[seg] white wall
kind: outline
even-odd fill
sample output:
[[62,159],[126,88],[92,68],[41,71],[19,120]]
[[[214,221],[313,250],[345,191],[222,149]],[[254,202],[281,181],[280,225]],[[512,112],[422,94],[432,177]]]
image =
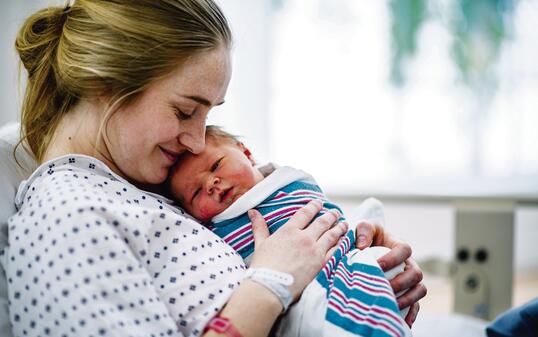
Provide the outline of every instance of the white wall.
[[[268,105],[269,79],[269,57],[271,22],[271,0],[244,1],[240,0],[217,0],[229,21],[234,34],[233,63],[233,75],[224,106],[214,109],[210,115],[209,122],[225,126],[233,132],[252,140],[249,144],[261,158],[266,158],[269,152],[268,145],[269,134],[268,130],[269,120]],[[19,94],[17,78],[19,60],[14,48],[14,43],[16,35],[25,18],[38,9],[48,5],[61,5],[66,1],[60,0],[23,0],[19,1],[0,1],[0,21],[3,27],[0,31],[0,102],[2,102],[0,112],[0,124],[19,119],[20,102],[23,91]],[[23,79],[26,75],[23,69],[22,75]]]
[[270,87],[270,60],[272,20],[271,0],[257,0],[253,1],[237,0],[216,0],[225,14],[231,27],[234,40],[234,45],[232,53],[233,74],[226,98],[226,103],[210,113],[208,123],[220,125],[234,133],[245,137],[256,156],[261,159],[268,158],[269,150],[269,129],[270,117],[269,113]]
[[[414,259],[421,260],[432,257],[436,257],[448,260],[454,258],[454,209],[449,203],[443,202],[421,203],[385,202],[386,228],[397,237],[408,243],[412,246]],[[538,205],[530,206],[523,205],[516,207],[515,215],[514,252],[514,267],[516,272],[523,273],[531,271],[538,272],[538,250],[536,246],[538,239]],[[357,206],[357,201],[346,198],[336,198],[332,200],[338,203],[346,213],[350,213],[353,208]]]
[[517,270],[522,271],[532,270],[537,271],[538,269],[538,249],[537,245],[538,241],[538,206],[521,206],[516,209],[515,230],[515,265]]
[[19,23],[19,19],[16,14],[18,6],[16,2],[2,2],[0,5],[0,20],[3,24],[3,28],[0,32],[0,103],[2,101],[0,113],[0,125],[8,121],[12,121],[17,119],[19,115],[17,96],[17,58],[14,49],[14,41]]
[[[48,5],[63,4],[65,1],[57,0],[49,0],[45,1],[35,0],[22,0],[20,1],[2,1],[0,4],[0,22],[2,22],[2,28],[0,31],[0,100],[1,104],[0,109],[0,125],[4,124],[8,121],[14,121],[19,119],[20,107],[20,103],[23,91],[18,89],[18,66],[19,58],[15,51],[14,44],[17,33],[25,18],[38,9]],[[23,69],[22,75],[23,79],[26,75]]]
[[[242,0],[217,0],[222,7],[231,25],[235,41],[233,56],[233,74],[225,105],[212,112],[209,122],[223,125],[235,133],[243,135],[249,140],[249,144],[261,158],[267,158],[270,152],[269,145],[270,120],[268,111],[270,97],[269,76],[271,71],[269,57],[272,19],[271,0],[246,1]],[[430,256],[438,256],[449,259],[453,255],[453,211],[450,205],[441,203],[415,204],[411,203],[386,203],[386,216],[389,230],[411,244],[418,259]],[[0,102],[2,102],[0,113],[0,125],[12,120],[17,120],[19,113],[19,97],[17,89],[17,65],[18,59],[15,54],[13,44],[18,29],[27,15],[46,4],[63,4],[61,0],[51,1],[25,0],[0,2],[0,20],[3,24],[3,28],[0,32]],[[522,206],[517,209],[515,235],[515,266],[519,269],[538,269],[538,250],[535,245],[538,240],[538,207]],[[346,209],[352,208],[352,203],[345,199],[337,200]]]

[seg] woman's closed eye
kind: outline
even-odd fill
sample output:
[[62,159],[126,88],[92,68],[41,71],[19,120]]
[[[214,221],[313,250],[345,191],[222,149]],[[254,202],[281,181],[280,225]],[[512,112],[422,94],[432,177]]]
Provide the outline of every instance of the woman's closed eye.
[[175,108],[174,107],[177,118],[182,121],[190,119],[193,117],[196,111],[196,110],[191,111],[193,112],[186,112],[178,108]]

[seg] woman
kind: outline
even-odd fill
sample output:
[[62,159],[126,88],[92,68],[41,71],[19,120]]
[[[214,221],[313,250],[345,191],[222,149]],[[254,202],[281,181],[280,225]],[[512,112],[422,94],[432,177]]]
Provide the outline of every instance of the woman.
[[[22,112],[23,137],[37,160],[41,165],[19,190],[16,200],[19,212],[9,220],[9,246],[6,270],[9,287],[10,313],[15,335],[94,335],[200,335],[217,311],[243,336],[267,336],[283,307],[271,289],[251,279],[243,280],[244,266],[239,256],[227,245],[160,196],[144,191],[139,187],[163,183],[169,169],[186,150],[198,154],[204,147],[205,120],[211,108],[223,103],[230,76],[230,53],[231,35],[225,18],[212,0],[115,1],[77,0],[71,6],[41,10],[29,18],[20,30],[16,43],[21,60],[29,75]],[[310,223],[320,209],[320,204],[311,203],[298,212],[277,235],[268,236],[264,220],[255,212],[251,212],[256,239],[256,248],[251,267],[289,274],[294,280],[287,290],[295,300],[319,271],[345,228],[333,225],[338,215],[329,213]],[[388,269],[411,256],[410,246],[394,241],[378,227],[362,223],[358,232],[361,245],[381,244],[394,249],[380,262]],[[392,282],[395,291],[411,288],[399,301],[401,307],[413,305],[407,320],[410,325],[418,312],[418,301],[425,293],[419,268],[408,259],[408,270]],[[158,250],[148,248],[155,240],[162,244]],[[203,334],[214,336],[216,327]],[[173,273],[155,272],[173,269]]]

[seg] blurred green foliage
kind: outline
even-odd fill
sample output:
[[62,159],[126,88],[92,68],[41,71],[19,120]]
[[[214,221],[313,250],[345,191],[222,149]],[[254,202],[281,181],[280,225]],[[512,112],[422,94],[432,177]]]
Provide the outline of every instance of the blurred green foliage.
[[[503,40],[507,37],[515,0],[451,0],[451,20],[447,28],[453,36],[452,55],[463,81],[469,86],[473,88],[486,85],[495,85],[494,65],[499,55]],[[406,83],[405,62],[415,55],[417,48],[417,37],[421,27],[427,18],[439,18],[428,11],[428,4],[436,0],[389,0],[389,4],[392,22],[391,33],[392,56],[391,65],[391,81],[395,86],[400,87]]]
[[474,88],[496,84],[495,77],[494,65],[498,58],[503,41],[507,36],[507,23],[513,8],[513,0],[456,0],[456,15],[450,26],[454,38],[452,50],[452,54],[464,82]]
[[390,0],[389,4],[392,16],[391,39],[393,49],[391,61],[391,70],[390,74],[392,83],[397,86],[401,86],[405,84],[405,74],[403,74],[403,64],[407,59],[413,57],[417,48],[417,35],[425,18],[426,12],[426,0]]

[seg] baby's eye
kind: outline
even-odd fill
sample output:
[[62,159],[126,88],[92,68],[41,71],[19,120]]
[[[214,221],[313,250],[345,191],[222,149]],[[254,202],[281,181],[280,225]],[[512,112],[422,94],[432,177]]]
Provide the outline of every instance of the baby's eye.
[[217,170],[219,166],[222,159],[221,157],[220,159],[215,162],[212,166],[211,168],[211,172],[213,172]]
[[194,193],[191,200],[192,200],[200,193],[201,189],[202,188],[198,188]]

